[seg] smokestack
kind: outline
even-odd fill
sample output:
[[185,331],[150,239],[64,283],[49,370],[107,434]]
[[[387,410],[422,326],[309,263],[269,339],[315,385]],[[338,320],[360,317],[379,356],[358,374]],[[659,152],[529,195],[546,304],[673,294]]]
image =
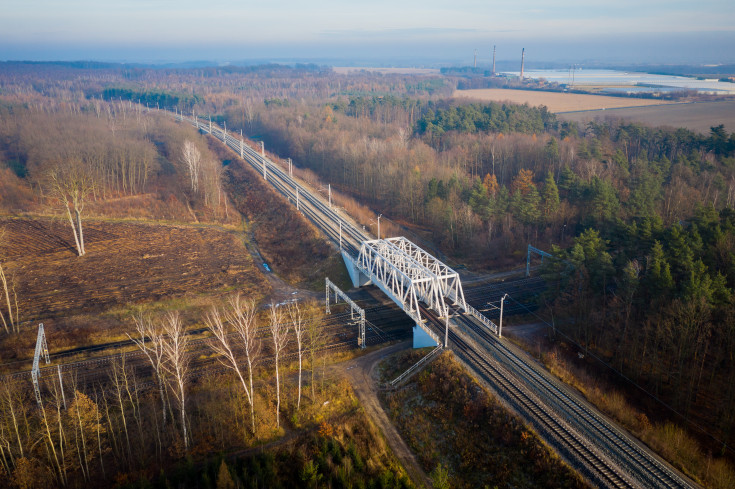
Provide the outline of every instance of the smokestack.
[[525,48],[523,48],[522,51],[522,58],[520,76],[520,80],[522,81],[524,77],[524,62],[525,52]]
[[493,51],[493,55],[492,72],[493,77],[495,74],[495,67],[496,51],[496,47],[494,44]]
[[475,49],[474,52],[474,68],[478,67],[477,66],[477,49]]

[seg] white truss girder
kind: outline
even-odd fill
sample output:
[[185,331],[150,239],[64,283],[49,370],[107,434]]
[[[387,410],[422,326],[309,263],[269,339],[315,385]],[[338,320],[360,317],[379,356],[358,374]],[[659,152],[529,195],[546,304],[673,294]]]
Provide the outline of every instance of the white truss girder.
[[456,272],[428,253],[405,238],[404,237],[364,241],[361,246],[359,255],[355,264],[357,269],[368,278],[393,300],[440,344],[442,343],[435,334],[423,326],[419,305],[419,300],[447,321],[449,312],[446,299],[452,300],[455,305],[459,304],[466,312],[467,308],[459,276]]
[[394,237],[385,240],[398,248],[409,256],[436,277],[441,289],[441,295],[448,298],[453,301],[453,304],[461,306],[464,311],[467,312],[467,305],[465,300],[460,278],[458,273],[435,257],[404,237]]
[[[383,255],[375,243],[376,241],[366,241],[362,243],[356,266],[364,274],[385,293],[398,304],[418,323],[422,322],[419,310],[419,299],[417,293],[419,289],[417,281],[423,280],[420,278],[414,279],[394,264],[390,258]],[[424,278],[425,283],[430,279]]]

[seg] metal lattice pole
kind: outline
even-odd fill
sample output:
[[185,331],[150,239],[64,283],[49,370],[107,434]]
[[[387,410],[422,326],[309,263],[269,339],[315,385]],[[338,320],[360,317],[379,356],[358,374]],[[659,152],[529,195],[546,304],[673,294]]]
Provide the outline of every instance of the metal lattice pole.
[[325,310],[326,314],[331,314],[330,307],[330,283],[328,279],[326,281],[326,291]]
[[42,402],[39,383],[40,372],[39,363],[40,356],[43,355],[47,365],[50,361],[43,323],[40,323],[39,326],[37,339],[34,356],[33,364],[31,374],[35,397],[39,408],[42,409]]
[[365,313],[364,309],[360,307],[332,282],[328,278],[325,278],[326,288],[326,297],[327,313],[330,313],[329,305],[330,301],[330,290],[334,291],[335,299],[335,304],[341,298],[350,305],[351,320],[355,320],[355,312],[359,313],[358,330],[358,345],[362,348],[366,348],[365,333]]

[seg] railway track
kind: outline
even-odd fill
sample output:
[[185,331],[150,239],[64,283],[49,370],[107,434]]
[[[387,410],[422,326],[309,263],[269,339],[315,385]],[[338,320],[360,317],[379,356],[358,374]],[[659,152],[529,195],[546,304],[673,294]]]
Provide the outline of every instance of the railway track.
[[[696,487],[619,429],[565,386],[538,367],[523,353],[505,341],[498,339],[476,320],[454,310],[453,317],[455,325],[449,330],[449,341],[458,357],[464,361],[476,375],[493,386],[494,390],[544,435],[550,443],[586,476],[602,488],[687,488]],[[246,161],[257,171],[262,171],[264,163],[270,181],[277,190],[293,202],[299,199],[300,210],[334,242],[339,242],[340,226],[342,231],[342,249],[356,257],[361,243],[370,237],[354,224],[291,178],[280,168],[221,129],[178,115],[179,120],[188,122],[220,139],[238,154],[241,150]],[[502,288],[511,284],[479,284],[470,290],[468,302],[483,306],[495,296],[500,297]],[[534,293],[546,286],[535,279],[524,279],[514,283],[519,292]],[[435,333],[442,337],[444,333],[443,322],[422,305],[422,311]]]
[[[59,367],[63,373],[83,371],[108,365],[113,361],[117,361],[123,352],[128,359],[146,358],[143,354],[130,339],[98,346],[100,348],[121,350],[119,352],[70,362],[58,363],[71,356],[77,356],[90,350],[86,348],[82,348],[50,355],[52,365],[40,368],[41,378],[47,377],[57,374]],[[382,335],[388,338],[395,335],[393,330],[408,323],[405,316],[399,308],[382,305],[366,308],[366,314],[373,329],[378,338]],[[323,330],[328,333],[336,333],[356,337],[356,330],[349,312],[344,312],[327,315],[324,319]],[[208,351],[207,343],[212,336],[193,339],[190,344],[192,354],[201,354]],[[26,378],[30,380],[30,368],[3,375],[17,380]],[[199,335],[207,332],[206,328],[193,329],[186,334]],[[269,333],[268,327],[259,328],[259,337],[266,338]],[[19,364],[27,367],[31,364],[31,360],[24,360]],[[379,323],[382,328],[377,328],[373,323]],[[389,330],[388,334],[382,330]]]
[[638,487],[619,471],[598,451],[565,422],[559,418],[534,394],[504,369],[491,357],[478,348],[473,347],[468,341],[455,332],[450,330],[449,339],[456,354],[475,371],[478,376],[491,383],[494,390],[532,425],[540,433],[569,461],[590,480],[603,487],[622,488],[633,488]]
[[210,133],[210,125],[197,119],[178,117],[179,120],[190,123],[200,130],[206,132],[219,139],[237,154],[242,153],[244,160],[251,165],[254,170],[263,173],[264,164],[266,178],[278,192],[295,204],[298,200],[300,211],[319,228],[335,243],[339,245],[340,241],[340,225],[341,223],[342,249],[356,258],[359,253],[359,249],[362,242],[373,238],[363,231],[350,219],[332,207],[304,184],[293,179],[283,169],[267,158],[263,157],[249,146],[241,143],[241,140],[227,133],[219,127],[212,125]]
[[[579,436],[586,441],[585,447],[578,447],[565,436],[560,440],[569,441],[579,462],[587,466],[587,470],[595,473],[595,478],[606,487],[685,488],[696,487],[609,421],[565,385],[540,368],[521,351],[509,342],[499,339],[469,317],[456,311],[454,318],[468,333],[464,339],[459,331],[450,332],[450,341],[484,373],[490,368],[503,378],[497,381],[506,388],[525,411],[528,418],[539,417],[545,419],[549,415],[567,425]],[[538,407],[525,404],[517,397],[518,393],[509,387],[509,383],[515,385],[522,382],[527,390],[543,403],[543,412],[539,414]],[[467,337],[473,338],[479,347],[469,354],[470,346]],[[547,424],[547,432],[558,438],[558,428]],[[593,457],[602,458],[608,462],[600,466]],[[607,473],[617,467],[617,475],[611,475]],[[594,457],[589,452],[591,447],[595,453]],[[479,354],[483,362],[476,359]],[[490,363],[489,367],[481,362]]]

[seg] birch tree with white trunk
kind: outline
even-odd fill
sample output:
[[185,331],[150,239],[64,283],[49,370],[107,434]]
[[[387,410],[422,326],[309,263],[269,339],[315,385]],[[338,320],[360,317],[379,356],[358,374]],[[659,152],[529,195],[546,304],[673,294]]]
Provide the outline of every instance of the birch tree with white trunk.
[[280,427],[280,382],[279,361],[281,352],[284,350],[288,342],[288,335],[289,327],[284,321],[283,312],[281,308],[272,303],[269,313],[269,328],[273,339],[275,363],[276,379],[276,417],[277,427]]
[[[251,426],[252,434],[256,435],[253,378],[253,372],[260,355],[260,341],[257,337],[256,318],[256,309],[254,301],[243,301],[238,293],[229,298],[227,306],[222,313],[218,308],[214,307],[205,315],[205,323],[215,337],[210,344],[211,348],[220,356],[219,360],[224,366],[233,370],[240,381],[249,404],[251,419]],[[247,373],[242,370],[238,357],[240,353],[244,353],[247,366]],[[232,329],[235,334],[229,334]]]
[[191,355],[188,351],[189,336],[185,334],[183,325],[177,312],[169,312],[162,321],[161,325],[164,335],[162,336],[163,362],[162,366],[170,382],[173,395],[177,402],[179,410],[181,427],[185,451],[188,451],[189,441],[186,413],[186,386],[189,375]]
[[134,337],[127,335],[140,349],[147,357],[151,365],[155,375],[159,390],[162,406],[162,423],[165,427],[167,420],[167,399],[165,391],[166,387],[166,383],[165,372],[163,367],[164,357],[163,344],[162,338],[163,334],[161,330],[154,322],[150,316],[145,316],[141,313],[133,317],[138,337]]
[[298,385],[297,410],[300,410],[300,404],[302,388],[302,358],[305,351],[304,342],[306,331],[306,322],[298,302],[295,301],[288,305],[288,313],[294,333],[297,344],[298,366]]
[[[17,305],[18,303],[13,280],[8,278],[6,274],[1,261],[0,262],[0,285],[2,285],[2,290],[4,298],[5,308],[5,312],[0,306],[0,318],[6,333],[19,332],[19,311]],[[0,230],[0,243],[2,243],[6,234],[4,228]],[[0,299],[0,303],[4,302]]]
[[191,180],[191,190],[198,193],[199,181],[199,177],[201,169],[201,153],[193,142],[187,139],[184,142],[182,150],[182,157],[185,164]]
[[74,235],[78,256],[82,256],[86,253],[85,249],[83,231],[81,218],[87,198],[92,192],[95,186],[92,173],[79,162],[68,162],[51,168],[49,175],[49,183],[54,194],[63,204]]

